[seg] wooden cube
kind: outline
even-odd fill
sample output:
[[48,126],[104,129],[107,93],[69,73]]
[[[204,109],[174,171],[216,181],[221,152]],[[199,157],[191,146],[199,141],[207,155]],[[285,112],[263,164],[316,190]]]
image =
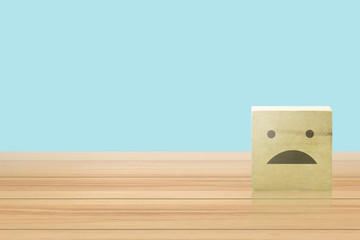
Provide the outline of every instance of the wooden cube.
[[257,106],[252,108],[252,190],[280,191],[297,190],[322,191],[330,191],[332,186],[332,111],[330,107],[303,107]]

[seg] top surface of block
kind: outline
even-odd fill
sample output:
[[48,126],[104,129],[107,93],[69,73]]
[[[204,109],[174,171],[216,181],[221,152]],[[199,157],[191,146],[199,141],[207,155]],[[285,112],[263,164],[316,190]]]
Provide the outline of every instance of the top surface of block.
[[332,111],[332,109],[328,106],[252,106],[252,111]]

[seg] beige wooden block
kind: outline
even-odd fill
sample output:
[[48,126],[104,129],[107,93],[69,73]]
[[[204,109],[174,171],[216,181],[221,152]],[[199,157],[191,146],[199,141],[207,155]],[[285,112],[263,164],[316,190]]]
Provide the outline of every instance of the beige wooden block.
[[280,191],[297,190],[322,191],[327,191],[331,190],[332,182],[332,111],[330,107],[276,107],[269,106],[265,107],[252,107],[252,190]]

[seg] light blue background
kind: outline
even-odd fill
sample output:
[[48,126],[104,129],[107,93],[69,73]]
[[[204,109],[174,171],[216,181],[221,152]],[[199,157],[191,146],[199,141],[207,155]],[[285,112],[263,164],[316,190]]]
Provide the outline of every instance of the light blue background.
[[0,2],[0,101],[1,107],[0,130],[0,151],[247,151],[251,149],[250,136],[250,106],[255,105],[327,105],[332,107],[334,112],[334,151],[360,151],[360,85],[360,1],[191,1],[180,0],[176,1],[99,1],[19,1],[14,0]]

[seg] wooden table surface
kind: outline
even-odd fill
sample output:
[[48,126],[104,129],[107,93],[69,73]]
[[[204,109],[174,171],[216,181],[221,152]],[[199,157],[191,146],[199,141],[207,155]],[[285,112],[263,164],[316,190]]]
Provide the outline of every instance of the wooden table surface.
[[360,152],[334,152],[333,163],[333,192],[251,192],[251,156],[249,152],[0,152],[0,240],[65,240],[125,239],[138,240],[174,240],[217,239],[221,240],[254,239],[360,239]]

